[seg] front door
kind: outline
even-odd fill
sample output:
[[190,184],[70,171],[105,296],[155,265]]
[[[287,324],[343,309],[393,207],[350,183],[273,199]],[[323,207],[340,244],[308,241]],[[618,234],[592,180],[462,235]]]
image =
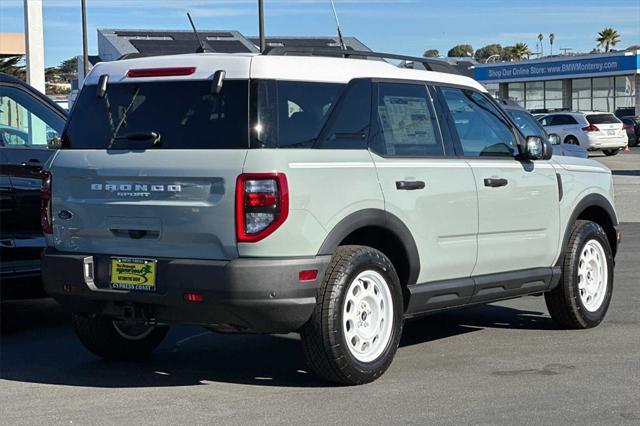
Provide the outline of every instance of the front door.
[[555,259],[559,238],[559,192],[554,167],[547,161],[526,162],[517,160],[519,135],[503,113],[483,94],[471,90],[443,87],[441,93],[453,117],[461,154],[472,169],[478,194],[479,219],[478,240],[478,256],[473,275],[477,276],[537,268],[549,268]]

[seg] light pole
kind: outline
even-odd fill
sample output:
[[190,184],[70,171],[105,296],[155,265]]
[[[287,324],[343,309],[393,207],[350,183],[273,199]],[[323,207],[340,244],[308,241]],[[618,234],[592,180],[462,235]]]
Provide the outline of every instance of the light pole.
[[83,59],[83,77],[86,78],[88,71],[89,67],[88,60],[88,41],[87,32],[86,9],[86,0],[81,0],[82,20],[82,25]]
[[264,28],[264,9],[263,0],[259,0],[258,2],[259,14],[259,33],[260,53],[265,53],[266,48],[266,44]]

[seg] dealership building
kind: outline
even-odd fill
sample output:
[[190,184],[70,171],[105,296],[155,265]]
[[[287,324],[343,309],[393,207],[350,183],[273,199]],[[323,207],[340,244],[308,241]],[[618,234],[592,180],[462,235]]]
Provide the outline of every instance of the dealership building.
[[501,98],[515,101],[530,111],[571,110],[615,112],[618,116],[631,115],[640,115],[640,51],[625,51],[605,54],[592,54],[580,56],[558,56],[533,60],[476,65],[474,70],[475,78],[487,87],[491,93]]

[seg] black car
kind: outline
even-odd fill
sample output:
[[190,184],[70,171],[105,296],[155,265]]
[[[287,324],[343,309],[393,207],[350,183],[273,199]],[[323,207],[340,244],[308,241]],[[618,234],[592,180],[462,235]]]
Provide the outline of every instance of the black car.
[[40,223],[40,196],[41,182],[40,171],[45,163],[57,148],[67,115],[66,111],[44,95],[19,79],[0,73],[0,289],[2,299],[29,297],[43,295],[40,277],[40,253],[45,244]]
[[511,101],[499,100],[500,104],[508,113],[521,130],[524,136],[537,136],[550,141],[552,145],[553,155],[571,156],[583,158],[588,158],[588,151],[584,148],[578,145],[568,144],[561,143],[560,138],[554,134],[549,135],[544,128],[532,114],[517,104]]
[[637,146],[640,142],[640,116],[628,116],[626,117],[622,117],[620,118],[627,133],[629,140],[629,146]]

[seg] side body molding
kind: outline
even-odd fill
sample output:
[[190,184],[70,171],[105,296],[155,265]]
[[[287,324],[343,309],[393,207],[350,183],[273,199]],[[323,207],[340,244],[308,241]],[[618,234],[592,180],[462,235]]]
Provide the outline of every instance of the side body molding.
[[334,227],[326,238],[318,252],[318,255],[332,255],[341,242],[350,234],[359,229],[367,227],[375,227],[380,228],[389,232],[396,236],[403,246],[406,253],[409,266],[408,285],[412,285],[416,283],[420,269],[420,259],[415,241],[411,233],[404,223],[394,215],[379,209],[365,209],[353,213],[343,219]]

